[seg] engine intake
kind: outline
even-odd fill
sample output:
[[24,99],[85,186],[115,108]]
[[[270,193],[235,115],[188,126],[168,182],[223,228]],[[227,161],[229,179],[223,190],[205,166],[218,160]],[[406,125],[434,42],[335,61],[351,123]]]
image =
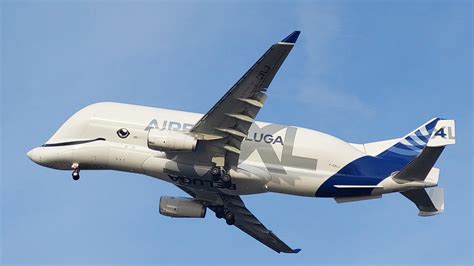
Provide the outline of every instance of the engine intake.
[[178,152],[189,151],[194,151],[196,147],[197,141],[194,137],[180,132],[175,131],[154,129],[149,130],[147,143],[149,148],[154,150],[166,152],[167,151],[174,151]]
[[204,218],[206,214],[206,207],[202,204],[194,199],[189,198],[177,197],[162,196],[160,199],[159,210],[160,214],[171,217],[188,218]]

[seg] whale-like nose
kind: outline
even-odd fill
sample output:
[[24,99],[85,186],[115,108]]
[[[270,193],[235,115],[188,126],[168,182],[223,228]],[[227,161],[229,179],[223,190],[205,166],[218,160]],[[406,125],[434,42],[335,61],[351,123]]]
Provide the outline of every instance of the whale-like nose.
[[27,152],[27,155],[29,159],[36,163],[41,163],[41,148],[35,148]]

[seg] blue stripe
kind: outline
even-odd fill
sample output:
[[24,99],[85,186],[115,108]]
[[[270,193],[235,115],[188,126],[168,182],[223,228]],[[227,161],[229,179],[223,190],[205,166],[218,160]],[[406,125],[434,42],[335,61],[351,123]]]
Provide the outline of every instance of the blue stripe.
[[419,151],[423,149],[424,148],[419,148],[413,145],[407,145],[400,143],[398,143],[393,146],[391,147],[393,147],[406,150],[411,151]]
[[400,162],[408,162],[415,158],[417,156],[409,156],[397,154],[387,150],[377,157],[382,159],[393,160]]
[[396,153],[392,153],[394,152],[387,151],[387,153],[386,157],[389,159],[391,159],[399,161],[408,162],[414,159],[415,159],[416,156],[411,156],[403,155]]
[[417,137],[426,143],[428,142],[428,136],[422,135],[420,131],[417,131],[416,134]]
[[415,134],[411,135],[410,136],[411,140],[412,139],[420,145],[425,145],[426,143],[422,140],[418,138]]
[[440,119],[438,117],[436,120],[435,118],[432,122],[425,126],[426,130],[431,134],[436,124]]
[[408,137],[404,139],[406,140],[412,144],[414,146],[420,149],[422,149],[426,146],[422,145],[421,145],[414,141],[411,137]]
[[415,156],[419,154],[419,152],[411,150],[401,149],[394,146],[389,149],[389,151],[402,155],[411,156]]

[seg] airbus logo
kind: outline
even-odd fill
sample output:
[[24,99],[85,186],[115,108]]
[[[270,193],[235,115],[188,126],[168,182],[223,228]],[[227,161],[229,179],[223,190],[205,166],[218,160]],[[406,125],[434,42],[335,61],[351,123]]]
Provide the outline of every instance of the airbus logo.
[[157,129],[165,130],[180,131],[188,131],[192,129],[193,128],[193,124],[177,122],[178,121],[173,121],[163,120],[161,124],[160,125],[157,119],[152,119],[145,128],[144,130],[147,131],[154,128]]

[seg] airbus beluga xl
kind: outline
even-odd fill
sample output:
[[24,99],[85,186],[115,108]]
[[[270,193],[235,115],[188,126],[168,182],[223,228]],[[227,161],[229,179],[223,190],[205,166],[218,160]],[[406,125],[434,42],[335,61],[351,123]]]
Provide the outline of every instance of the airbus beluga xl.
[[49,168],[72,171],[73,180],[78,180],[83,170],[107,169],[144,174],[173,184],[187,193],[189,197],[161,196],[158,210],[164,216],[204,218],[208,209],[214,212],[217,218],[223,219],[277,252],[296,253],[301,250],[291,248],[261,223],[244,204],[241,195],[274,192],[300,196],[333,198],[339,203],[375,199],[387,193],[399,192],[415,204],[421,217],[442,213],[444,209],[444,196],[442,188],[438,188],[439,169],[433,167],[446,145],[455,144],[455,125],[453,120],[433,118],[401,138],[362,144],[348,143],[335,137],[311,129],[254,121],[264,104],[270,83],[295,44],[300,32],[295,31],[281,41],[271,46],[263,55],[205,115],[201,114],[118,103],[106,102],[89,105],[76,113],[66,121],[46,143],[29,151],[27,155],[33,162]]

